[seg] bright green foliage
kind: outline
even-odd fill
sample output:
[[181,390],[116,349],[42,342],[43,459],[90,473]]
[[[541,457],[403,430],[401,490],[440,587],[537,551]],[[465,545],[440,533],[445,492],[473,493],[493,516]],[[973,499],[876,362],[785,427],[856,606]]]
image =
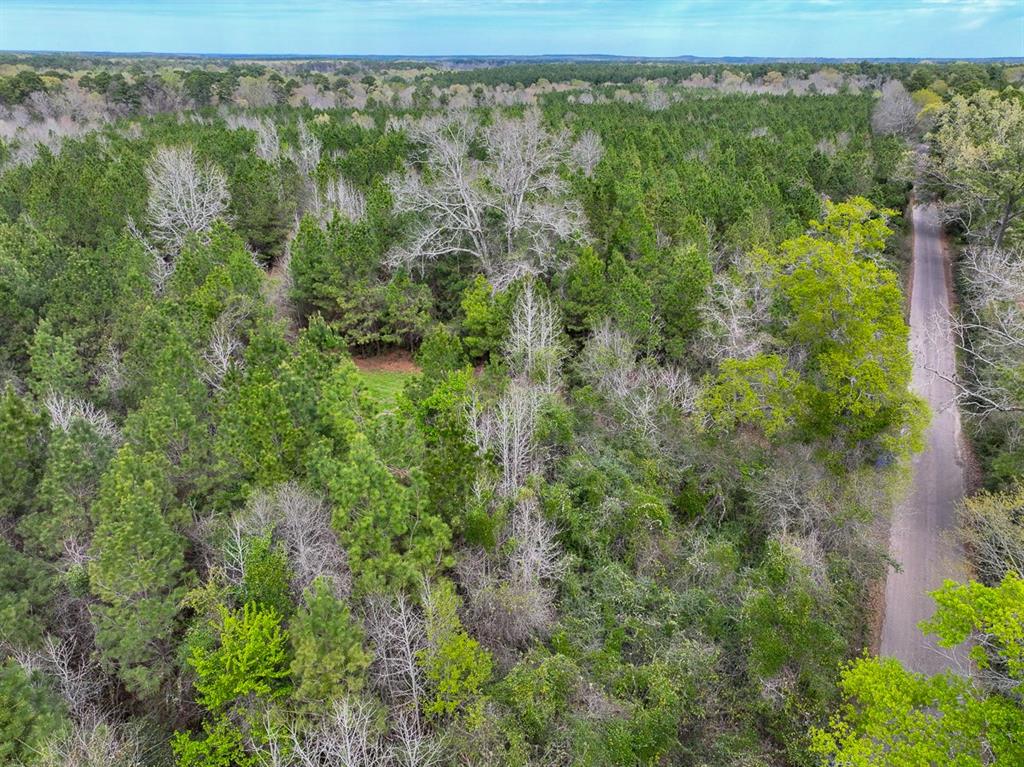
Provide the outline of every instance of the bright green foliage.
[[0,764],[9,765],[23,764],[22,759],[31,764],[31,757],[47,738],[54,734],[64,723],[62,707],[58,697],[47,686],[41,674],[28,672],[14,660],[8,659],[0,668]]
[[350,614],[348,607],[333,594],[325,581],[319,579],[305,592],[305,604],[297,611],[288,628],[293,654],[290,670],[294,685],[293,698],[317,711],[330,702],[360,691],[364,684],[366,671],[372,657],[364,647],[364,637],[360,626]]
[[244,575],[241,587],[242,602],[255,604],[262,609],[273,611],[284,618],[290,615],[294,607],[289,591],[291,576],[286,555],[274,546],[269,535],[265,535],[253,539],[246,550],[244,562]]
[[857,256],[870,256],[880,254],[885,248],[892,231],[887,225],[889,219],[897,215],[897,211],[877,208],[868,200],[862,197],[853,197],[841,202],[825,201],[825,216],[823,221],[811,221],[811,228],[833,242],[846,246]]
[[222,608],[217,647],[211,649],[199,644],[194,645],[188,659],[197,676],[195,684],[198,702],[210,712],[222,712],[237,704],[242,704],[254,698],[266,701],[273,700],[289,693],[287,637],[281,627],[281,617],[274,611],[248,602],[240,612],[234,613]]
[[968,651],[979,667],[1004,678],[1008,684],[988,693],[979,682],[947,672],[931,678],[905,670],[895,659],[862,658],[844,667],[840,686],[847,702],[831,720],[827,729],[811,731],[815,750],[827,764],[915,767],[919,765],[954,765],[958,767],[1007,767],[1024,763],[1024,706],[1012,687],[1024,680],[1024,580],[1012,572],[995,588],[976,583],[960,584],[949,581],[933,594],[938,606],[934,617],[922,623],[923,630],[937,634],[941,646],[954,647],[973,637],[981,641]]
[[778,256],[768,260],[776,271],[775,283],[786,342],[807,352],[801,388],[803,426],[812,434],[843,439],[849,445],[876,438],[885,449],[898,453],[918,447],[922,425],[920,405],[907,389],[912,363],[907,345],[908,329],[903,314],[902,298],[896,274],[868,258],[856,255],[855,249],[876,245],[885,234],[870,206],[851,202],[855,215],[845,208],[833,208],[822,224],[815,225],[826,237],[805,236],[785,242]]
[[120,451],[102,480],[99,496],[93,509],[96,527],[91,550],[93,558],[89,565],[91,589],[100,602],[92,610],[98,648],[102,659],[134,693],[146,695],[155,693],[170,670],[170,640],[174,631],[184,565],[184,539],[174,528],[176,513],[167,475],[167,463],[160,455],[136,453],[129,445]]
[[1024,729],[1024,712],[1019,704],[1000,696],[986,697],[963,678],[950,674],[928,677],[906,671],[896,659],[864,658],[849,664],[842,672],[841,689],[848,701],[831,720],[828,729],[812,731],[813,750],[821,756],[823,765],[840,764],[852,767],[920,767],[924,765],[949,765],[953,767],[1011,767],[1024,761],[1024,748],[1018,736]]
[[492,658],[464,629],[458,615],[459,600],[450,581],[444,579],[430,585],[425,600],[427,647],[418,654],[417,662],[422,666],[432,697],[424,705],[425,713],[432,716],[452,716],[457,714],[472,719],[479,716],[480,694],[482,686],[491,678]]
[[17,395],[11,386],[7,386],[0,395],[0,518],[17,518],[28,510],[36,490],[36,484],[43,465],[43,458],[46,446],[45,416],[34,412],[25,399]]
[[246,737],[242,730],[226,716],[219,716],[211,722],[208,720],[203,723],[203,738],[192,738],[189,733],[176,732],[171,743],[178,767],[256,767],[262,763],[259,753],[249,753],[246,748]]
[[788,369],[782,356],[761,354],[748,359],[726,359],[721,365],[717,376],[708,380],[700,396],[698,411],[707,425],[714,431],[729,432],[742,425],[754,426],[770,438],[792,425],[795,421],[799,375],[794,371]]
[[424,510],[423,488],[418,480],[412,487],[403,486],[392,474],[362,433],[356,432],[352,437],[347,460],[341,463],[322,454],[315,458],[314,474],[320,476],[334,504],[333,525],[348,556],[357,591],[362,594],[414,587],[423,573],[430,576],[446,559],[450,541],[450,530],[444,521]]
[[937,635],[941,646],[953,647],[961,644],[973,636],[983,637],[984,641],[971,646],[970,655],[979,668],[990,668],[995,661],[1010,678],[1024,682],[1024,577],[1009,571],[998,586],[991,587],[975,582],[961,584],[947,580],[942,588],[932,593],[937,607],[933,617],[920,625],[923,631]]

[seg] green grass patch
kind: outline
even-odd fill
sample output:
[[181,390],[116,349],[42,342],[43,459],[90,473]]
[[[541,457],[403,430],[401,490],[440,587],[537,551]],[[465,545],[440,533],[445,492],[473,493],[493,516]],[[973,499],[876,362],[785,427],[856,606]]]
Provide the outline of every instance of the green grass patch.
[[416,373],[388,371],[360,371],[359,375],[362,379],[368,392],[379,402],[383,405],[390,405],[394,404],[406,383],[417,375]]

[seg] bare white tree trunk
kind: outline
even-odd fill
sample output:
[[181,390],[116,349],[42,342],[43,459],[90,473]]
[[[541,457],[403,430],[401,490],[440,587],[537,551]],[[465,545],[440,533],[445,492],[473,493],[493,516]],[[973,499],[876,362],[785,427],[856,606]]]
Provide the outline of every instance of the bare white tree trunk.
[[229,201],[226,176],[212,164],[198,162],[191,147],[159,147],[146,171],[150,189],[146,217],[150,240],[165,254],[173,258],[180,250],[188,236],[207,231],[217,219],[225,215]]

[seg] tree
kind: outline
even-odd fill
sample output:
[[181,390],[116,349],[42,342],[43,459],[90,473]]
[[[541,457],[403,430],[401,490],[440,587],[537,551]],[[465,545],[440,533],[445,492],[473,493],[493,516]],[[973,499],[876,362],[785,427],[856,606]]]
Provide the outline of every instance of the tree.
[[[874,223],[874,217],[862,211],[853,217],[845,207],[833,207],[823,223],[817,225],[819,236],[804,236],[784,242],[777,256],[770,257],[773,289],[784,330],[782,336],[792,358],[794,348],[807,355],[800,371],[801,422],[811,434],[841,438],[850,448],[874,440],[884,449],[898,454],[916,448],[922,431],[921,402],[908,392],[912,363],[907,343],[909,331],[903,313],[903,302],[896,274],[869,257],[886,235]],[[843,225],[839,229],[832,224],[838,216]],[[858,256],[858,247],[866,250]]]
[[938,606],[934,617],[921,625],[923,630],[936,633],[942,646],[952,647],[973,636],[983,641],[970,651],[984,672],[998,671],[994,689],[949,672],[931,677],[906,671],[896,659],[862,658],[844,666],[839,687],[847,700],[826,728],[812,730],[813,749],[826,764],[871,765],[936,765],[955,764],[970,767],[1014,765],[1024,760],[1024,747],[1018,735],[1024,731],[1024,711],[1017,691],[1024,677],[1024,648],[1020,628],[1024,623],[1024,581],[1010,573],[998,587],[990,588],[976,583],[958,584],[949,581],[934,594]]
[[29,510],[36,489],[37,481],[42,469],[46,444],[43,415],[33,412],[29,404],[8,385],[0,395],[0,518],[16,519]]
[[770,438],[794,424],[796,415],[796,393],[800,377],[795,371],[787,370],[785,360],[777,355],[758,355],[745,360],[729,359],[722,362],[717,376],[707,379],[698,399],[697,409],[708,429],[730,432],[741,425],[755,426]]
[[333,526],[348,555],[356,589],[361,595],[416,586],[422,574],[430,574],[448,559],[451,532],[447,524],[426,509],[423,489],[418,481],[410,487],[404,486],[390,472],[364,434],[355,431],[351,439],[347,458],[342,462],[325,455],[321,445],[313,459],[313,472],[328,489],[328,494],[334,503]]
[[513,307],[508,334],[504,346],[504,353],[512,374],[539,387],[544,391],[554,392],[559,382],[561,364],[565,354],[565,349],[561,339],[561,319],[554,303],[535,286],[532,280],[528,280],[522,285]]
[[103,661],[134,694],[154,695],[170,673],[172,656],[170,640],[175,630],[184,566],[184,541],[174,528],[175,511],[165,458],[152,454],[138,454],[130,445],[121,449],[102,480],[99,495],[92,513],[96,523],[89,566],[90,588],[99,601],[93,612],[96,640]]
[[290,667],[294,699],[315,711],[331,701],[342,701],[361,692],[372,656],[363,647],[363,630],[350,614],[348,607],[333,594],[327,581],[317,579],[305,593],[305,603],[298,611],[288,627],[293,655]]
[[146,218],[150,238],[159,249],[173,258],[181,249],[189,235],[199,234],[208,230],[216,220],[224,215],[228,207],[229,197],[226,177],[216,166],[199,160],[191,146],[179,147],[164,147],[157,149],[145,173],[150,187]]
[[480,463],[470,421],[472,376],[467,369],[451,372],[438,382],[431,393],[417,404],[417,421],[424,438],[426,450],[423,469],[428,493],[429,509],[447,522],[456,532],[462,532],[473,486]]
[[235,705],[246,705],[255,699],[269,701],[287,694],[289,690],[288,653],[287,637],[280,624],[281,618],[272,608],[263,608],[253,603],[247,603],[240,612],[234,613],[222,608],[219,623],[214,627],[217,639],[215,647],[209,648],[198,642],[193,645],[188,660],[197,677],[195,684],[198,702],[211,713],[222,712]]
[[441,717],[459,716],[471,718],[478,717],[481,688],[490,678],[492,665],[491,656],[464,629],[458,615],[459,601],[451,581],[442,580],[424,587],[424,602],[426,645],[418,654],[418,662],[423,669],[426,683],[431,696],[424,704],[424,711],[428,716]]
[[34,763],[33,755],[37,753],[47,738],[65,724],[63,708],[55,694],[48,687],[42,674],[27,670],[9,657],[0,667],[0,762],[11,764]]
[[970,97],[957,95],[938,113],[937,126],[931,135],[933,150],[928,166],[929,179],[943,199],[943,210],[948,220],[956,221],[971,237],[984,237],[997,249],[1001,248],[1012,226],[1024,213],[1024,102],[1010,98],[1003,98],[993,91],[983,90]]
[[[556,246],[565,240],[580,240],[584,220],[558,171],[573,158],[566,133],[553,133],[544,128],[538,111],[528,111],[522,119],[497,116],[490,125],[483,126],[467,112],[453,112],[406,123],[404,129],[411,139],[423,148],[423,158],[430,176],[411,170],[391,183],[397,211],[419,220],[407,244],[387,256],[392,266],[414,266],[462,253],[479,261],[490,283],[501,290],[520,277],[546,274],[561,268]],[[476,160],[470,150],[477,141],[487,148],[486,160]]]
[[882,86],[881,94],[873,109],[871,122],[873,130],[877,133],[885,135],[893,134],[903,136],[909,136],[915,129],[919,108],[902,83],[896,79],[886,81]]
[[114,453],[114,447],[84,419],[74,418],[68,422],[66,430],[59,427],[52,429],[47,447],[46,463],[36,493],[36,508],[19,521],[19,530],[29,551],[50,558],[55,558],[68,550],[86,546],[96,518],[91,512],[101,480]]
[[1002,492],[981,492],[965,499],[959,515],[958,534],[968,551],[982,581],[989,585],[999,582],[1009,572],[1024,573],[1024,526],[1019,517],[1020,511],[1024,506],[1024,486],[1018,484]]

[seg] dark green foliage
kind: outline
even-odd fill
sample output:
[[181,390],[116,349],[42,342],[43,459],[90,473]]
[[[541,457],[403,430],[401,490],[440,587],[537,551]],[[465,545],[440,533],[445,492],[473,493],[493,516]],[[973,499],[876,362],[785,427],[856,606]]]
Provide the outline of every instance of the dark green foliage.
[[42,674],[29,672],[12,659],[8,659],[0,668],[0,764],[22,764],[24,760],[31,762],[32,756],[42,744],[65,724],[63,708],[56,694],[48,688]]
[[364,594],[415,587],[421,577],[429,574],[449,560],[450,528],[444,521],[427,510],[421,480],[414,476],[412,486],[403,485],[389,470],[362,433],[354,432],[351,439],[347,459],[341,462],[326,456],[321,446],[314,459],[313,474],[326,489],[335,505],[333,523],[342,545],[347,551],[357,591]]
[[44,416],[33,411],[27,402],[9,386],[0,395],[0,518],[16,519],[29,509],[36,490],[37,482],[42,470],[46,445],[46,425]]
[[0,540],[0,641],[9,646],[30,648],[38,646],[42,641],[48,618],[48,608],[52,593],[55,587],[53,575],[42,567],[40,562],[20,552],[7,542]]
[[174,527],[180,520],[167,478],[167,463],[160,455],[137,454],[129,445],[121,449],[103,478],[98,499],[92,512],[96,527],[92,542],[93,558],[89,566],[91,589],[99,601],[93,611],[96,640],[104,664],[113,671],[132,692],[141,695],[154,695],[171,671],[172,647],[170,641],[174,632],[184,566],[184,541]]
[[75,418],[66,432],[62,429],[51,429],[43,473],[37,489],[34,510],[19,521],[18,529],[29,551],[54,559],[63,551],[66,539],[84,541],[95,523],[91,508],[104,473],[114,452],[108,439],[98,434],[95,429],[83,420]]

